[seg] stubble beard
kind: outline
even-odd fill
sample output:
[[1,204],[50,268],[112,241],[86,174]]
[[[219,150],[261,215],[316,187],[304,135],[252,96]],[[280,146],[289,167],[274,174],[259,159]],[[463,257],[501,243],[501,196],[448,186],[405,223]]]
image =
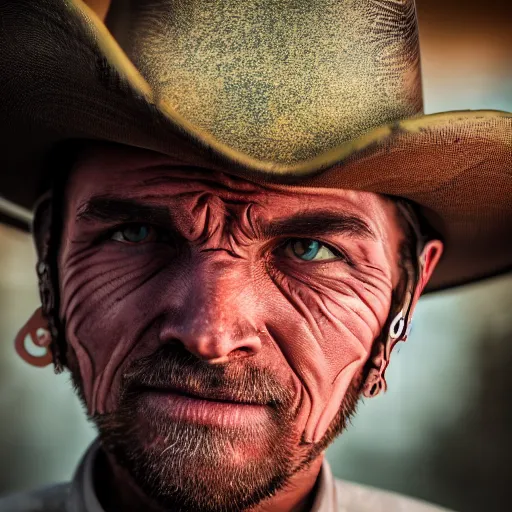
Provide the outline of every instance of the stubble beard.
[[[288,476],[293,459],[293,447],[289,440],[285,424],[279,424],[272,418],[266,426],[229,428],[174,421],[155,411],[149,414],[145,411],[146,425],[142,424],[133,418],[140,418],[138,400],[134,396],[132,401],[126,401],[115,413],[95,418],[104,446],[115,458],[118,464],[127,469],[144,493],[159,504],[164,510],[214,512],[244,510],[266,498],[282,487]],[[148,437],[148,426],[151,433]]]
[[[226,512],[247,510],[282,489],[293,475],[309,465],[345,428],[350,417],[354,414],[361,392],[362,376],[354,379],[336,416],[324,436],[318,443],[310,444],[297,437],[292,394],[266,374],[262,380],[268,393],[272,393],[277,398],[269,407],[268,421],[255,425],[245,425],[234,428],[173,421],[161,411],[147,407],[136,387],[127,382],[116,410],[107,414],[97,414],[91,418],[97,426],[104,449],[113,455],[117,463],[128,471],[140,489],[164,510],[179,512]],[[145,361],[137,362],[135,373],[140,375],[158,365],[157,373],[172,370],[155,354]],[[79,376],[72,371],[75,386],[80,395],[82,386]],[[185,372],[190,362],[190,354],[187,361],[180,371]],[[222,375],[215,375],[215,382],[223,383]],[[241,381],[247,382],[251,380],[244,374]]]

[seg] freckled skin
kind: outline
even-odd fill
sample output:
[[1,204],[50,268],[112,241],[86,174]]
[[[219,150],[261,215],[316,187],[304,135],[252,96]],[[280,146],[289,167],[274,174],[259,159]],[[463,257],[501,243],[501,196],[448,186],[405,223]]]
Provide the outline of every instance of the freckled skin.
[[[375,194],[355,191],[262,185],[231,177],[217,169],[184,169],[182,161],[140,150],[103,149],[86,153],[75,166],[67,186],[64,233],[59,258],[61,312],[89,414],[102,415],[117,411],[122,394],[123,374],[131,364],[154,353],[166,344],[178,343],[187,352],[211,365],[238,366],[249,363],[270,373],[292,396],[293,425],[287,442],[294,448],[296,467],[308,453],[307,443],[320,441],[332,423],[349,388],[360,375],[388,315],[393,287],[398,283],[398,247],[402,237],[393,203]],[[352,264],[343,259],[309,262],[292,257],[281,248],[284,240],[263,236],[262,224],[293,215],[317,210],[350,213],[363,219],[377,236],[372,240],[345,233],[324,235],[315,238],[347,255]],[[92,197],[106,194],[167,209],[175,227],[171,241],[150,240],[136,245],[108,238],[119,221],[80,220],[77,215]],[[306,472],[305,484],[295,495],[311,490],[322,456]],[[289,503],[279,505],[279,494],[258,510],[291,510]],[[246,447],[246,451],[235,451],[240,462],[262,456]]]

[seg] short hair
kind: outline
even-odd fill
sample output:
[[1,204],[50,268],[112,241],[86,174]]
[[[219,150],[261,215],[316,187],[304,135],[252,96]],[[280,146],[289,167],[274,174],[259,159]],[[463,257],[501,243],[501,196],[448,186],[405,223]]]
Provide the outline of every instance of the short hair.
[[[422,250],[424,246],[417,246],[422,242],[417,239],[416,231],[411,224],[411,220],[405,216],[402,206],[409,210],[413,209],[412,203],[402,198],[391,198],[396,207],[396,216],[400,227],[404,236],[399,245],[398,254],[398,265],[401,271],[401,279],[407,279],[407,268],[415,264],[418,252]],[[415,229],[420,229],[419,225],[417,225]],[[415,217],[411,217],[414,221]]]
[[397,285],[393,290],[392,295],[392,304],[390,310],[391,319],[395,316],[403,305],[404,298],[410,278],[414,278],[419,279],[420,264],[419,258],[427,243],[432,240],[441,240],[442,238],[423,216],[419,205],[405,198],[394,196],[384,196],[396,205],[396,217],[403,234],[403,238],[398,249],[398,259],[397,261],[400,272],[400,279]]

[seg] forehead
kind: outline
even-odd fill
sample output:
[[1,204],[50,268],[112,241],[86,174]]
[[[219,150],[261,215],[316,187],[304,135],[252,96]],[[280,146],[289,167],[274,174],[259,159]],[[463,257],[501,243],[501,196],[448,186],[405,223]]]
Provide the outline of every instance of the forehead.
[[369,192],[339,189],[256,183],[231,175],[227,167],[205,161],[193,155],[178,157],[127,146],[107,145],[90,145],[80,153],[70,174],[66,189],[68,215],[81,208],[94,198],[104,196],[136,200],[151,203],[166,204],[171,208],[182,205],[185,198],[200,194],[209,194],[230,205],[253,203],[260,206],[260,211],[270,217],[290,216],[295,213],[318,210],[341,211],[362,217],[380,238],[389,239],[390,232],[401,231],[397,221],[396,208],[392,201],[383,196]]

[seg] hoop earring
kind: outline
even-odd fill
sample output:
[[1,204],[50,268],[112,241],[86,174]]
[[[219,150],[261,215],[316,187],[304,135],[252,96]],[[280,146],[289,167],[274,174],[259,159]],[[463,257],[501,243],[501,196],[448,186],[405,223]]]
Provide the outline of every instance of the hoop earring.
[[[48,329],[48,324],[43,316],[41,306],[34,313],[18,333],[15,339],[15,348],[18,355],[25,361],[35,367],[44,367],[49,365],[53,362],[53,357],[50,349],[50,345],[52,340],[51,335]],[[28,349],[26,343],[27,335],[36,347],[46,348],[46,352],[41,356],[33,355]]]

